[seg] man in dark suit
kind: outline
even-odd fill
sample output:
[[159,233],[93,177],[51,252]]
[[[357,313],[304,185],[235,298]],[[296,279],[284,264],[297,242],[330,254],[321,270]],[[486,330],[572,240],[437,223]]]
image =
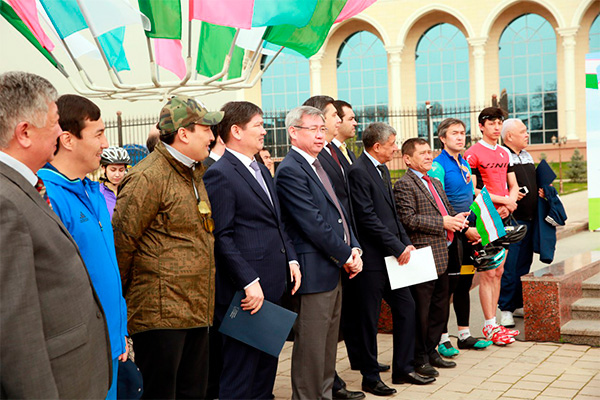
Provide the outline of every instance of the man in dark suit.
[[210,152],[208,157],[202,161],[202,162],[207,169],[211,166],[222,157],[224,153],[226,148],[225,144],[220,136],[217,127],[213,128],[213,132],[215,139],[211,142],[209,146]]
[[[336,195],[349,216],[351,227],[356,232],[352,208],[350,200],[347,176],[350,165],[334,142],[337,135],[341,120],[334,105],[334,99],[329,96],[319,95],[311,97],[305,101],[303,105],[317,108],[321,110],[325,118],[325,138],[326,144],[319,154],[318,158],[332,183]],[[360,369],[358,337],[356,328],[352,323],[354,319],[350,313],[357,306],[352,304],[355,296],[351,296],[350,292],[345,290],[348,279],[346,275],[342,275],[342,306],[341,329],[352,369]],[[345,382],[336,372],[333,387],[333,399],[339,400],[346,399],[358,400],[365,397],[364,393],[357,391],[349,391]]]
[[[215,223],[216,297],[215,317],[220,324],[236,291],[245,290],[245,297],[242,301],[242,309],[255,313],[261,309],[264,299],[278,304],[286,288],[287,270],[294,283],[292,294],[297,291],[301,283],[300,270],[292,244],[283,228],[279,205],[269,170],[254,159],[254,154],[261,150],[266,132],[263,125],[262,110],[251,102],[228,102],[221,110],[226,114],[217,128],[227,148],[220,160],[208,169],[203,178],[210,200]],[[222,334],[223,366],[220,379],[219,399],[271,399],[279,359]]]
[[428,142],[421,138],[411,138],[404,142],[402,149],[403,160],[408,167],[406,174],[395,184],[394,193],[399,217],[415,247],[420,248],[431,246],[439,279],[411,286],[411,291],[416,304],[415,372],[428,377],[438,376],[439,372],[433,367],[444,368],[454,368],[456,363],[442,359],[436,349],[440,337],[443,332],[449,313],[448,300],[448,277],[447,273],[448,255],[448,247],[453,241],[454,232],[468,228],[466,221],[468,212],[456,214],[449,202],[438,178],[430,178],[426,173],[431,169],[433,157]]
[[76,244],[61,221],[38,192],[44,186],[34,174],[46,163],[53,159],[58,137],[62,132],[58,122],[59,118],[55,101],[58,97],[55,88],[44,78],[24,72],[8,72],[0,76],[0,246],[0,331],[1,376],[0,398],[71,398],[104,399],[110,385],[112,359],[104,314]]
[[278,168],[276,174],[276,189],[282,208],[286,229],[296,251],[302,274],[302,285],[295,300],[299,315],[294,327],[295,339],[292,357],[292,386],[294,399],[331,399],[334,378],[341,305],[341,269],[345,270],[352,278],[362,270],[361,252],[349,222],[349,217],[343,208],[334,191],[331,182],[317,157],[325,143],[325,124],[322,112],[314,107],[302,106],[290,111],[286,117],[286,124],[293,147]]
[[352,202],[356,211],[356,222],[361,245],[363,252],[364,268],[363,273],[350,283],[352,290],[358,297],[358,313],[361,342],[363,389],[377,395],[390,395],[397,391],[381,382],[377,360],[377,328],[382,298],[387,302],[391,309],[393,321],[393,366],[392,383],[397,384],[401,383],[426,384],[433,382],[435,378],[424,378],[415,373],[412,363],[414,352],[415,304],[408,288],[391,289],[388,277],[384,257],[391,256],[396,257],[401,265],[409,261],[411,251],[415,249],[398,218],[393,197],[389,171],[384,163],[391,161],[397,149],[395,129],[384,123],[371,123],[363,133],[364,152],[353,165],[349,175]]

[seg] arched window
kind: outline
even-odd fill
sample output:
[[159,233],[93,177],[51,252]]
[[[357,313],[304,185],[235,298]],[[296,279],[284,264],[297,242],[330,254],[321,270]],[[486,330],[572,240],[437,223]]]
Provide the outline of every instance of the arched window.
[[500,89],[506,89],[508,97],[508,110],[511,117],[521,119],[529,129],[531,143],[551,143],[552,136],[558,136],[557,105],[557,71],[556,38],[554,30],[549,22],[541,16],[534,14],[525,14],[512,21],[504,30],[499,40],[499,61]]
[[348,37],[341,45],[337,58],[337,76],[338,98],[349,102],[357,115],[359,126],[357,132],[359,137],[366,126],[371,122],[388,120],[388,83],[387,54],[382,42],[376,35],[366,31],[360,31]]
[[600,13],[595,19],[590,28],[589,35],[589,53],[596,52],[600,52]]
[[[302,104],[310,95],[309,60],[303,57],[285,53],[280,53],[261,78],[261,94],[264,123],[267,131],[264,144],[271,152],[273,157],[283,157],[289,150],[289,141],[285,126],[285,117],[288,111]],[[262,56],[261,68],[268,64],[272,56]]]
[[427,30],[421,37],[417,45],[415,54],[418,121],[419,136],[428,137],[427,121],[425,115],[425,102],[430,100],[433,122],[433,131],[437,132],[437,125],[444,119],[450,117],[459,118],[465,122],[468,137],[470,134],[470,117],[468,110],[470,103],[469,70],[469,51],[468,44],[464,35],[457,27],[448,23],[443,23],[434,26]]

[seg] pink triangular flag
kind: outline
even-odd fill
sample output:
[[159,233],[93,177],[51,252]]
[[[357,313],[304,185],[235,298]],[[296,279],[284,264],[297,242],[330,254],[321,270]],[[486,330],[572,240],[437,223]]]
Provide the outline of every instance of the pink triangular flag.
[[352,17],[358,14],[364,10],[377,1],[378,0],[348,0],[347,2],[338,16],[335,22],[337,23],[343,21]]
[[253,11],[254,5],[254,0],[190,0],[190,20],[194,19],[199,20],[213,24],[238,28],[250,29],[252,24]]
[[185,77],[187,72],[185,63],[182,54],[182,46],[180,40],[170,39],[153,39],[155,52],[155,56],[157,64],[166,69],[172,72],[181,79]]
[[45,48],[49,51],[53,50],[55,46],[45,33],[39,22],[37,10],[36,0],[6,0],[12,7],[17,14],[29,28],[40,43]]

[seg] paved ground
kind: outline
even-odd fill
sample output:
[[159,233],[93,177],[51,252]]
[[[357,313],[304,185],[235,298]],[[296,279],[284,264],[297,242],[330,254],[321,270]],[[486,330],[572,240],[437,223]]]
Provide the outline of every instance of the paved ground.
[[[578,345],[553,343],[517,342],[502,348],[494,346],[481,351],[462,351],[456,360],[457,368],[440,371],[441,375],[434,384],[425,386],[403,385],[391,385],[391,372],[382,373],[382,379],[399,392],[390,398],[401,399],[528,399],[551,400],[557,399],[600,400],[600,348]],[[593,233],[586,231],[561,239],[558,243],[554,261],[560,261],[585,251],[600,249],[600,232]],[[290,360],[292,343],[286,343],[281,355],[274,393],[277,399],[289,399],[291,395]],[[569,228],[587,219],[587,192],[580,192],[562,197],[569,217]],[[361,376],[359,372],[350,370],[345,345],[340,343],[338,349],[337,371],[351,390],[360,390]],[[477,291],[473,289],[471,305],[471,331],[474,336],[480,336],[483,319]],[[380,334],[378,338],[379,361],[390,364],[392,356],[392,335]],[[450,335],[456,335],[456,321],[452,310],[449,323]],[[537,255],[531,269],[542,269],[546,265],[536,261]],[[522,318],[515,318],[518,330],[523,328]],[[375,399],[377,396],[367,395],[367,399]],[[456,346],[456,338],[452,336],[452,341]]]

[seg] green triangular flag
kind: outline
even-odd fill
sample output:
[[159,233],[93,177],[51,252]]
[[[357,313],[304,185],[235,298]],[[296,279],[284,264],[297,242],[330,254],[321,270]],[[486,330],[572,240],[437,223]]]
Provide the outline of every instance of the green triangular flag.
[[59,68],[57,61],[53,57],[48,50],[43,47],[24,22],[20,18],[9,4],[4,1],[0,0],[0,14],[14,27],[44,55],[56,68]]
[[140,11],[151,21],[151,31],[145,31],[146,36],[150,38],[177,39],[181,39],[182,24],[181,7],[180,0],[171,0],[167,1],[161,0],[138,0]]
[[[222,70],[225,58],[229,52],[236,30],[235,28],[228,27],[202,22],[197,62],[196,69],[198,73],[204,76],[209,77],[216,75]],[[232,56],[228,73],[227,78],[232,79],[241,77],[243,57],[244,57],[244,50],[235,46]]]
[[267,29],[263,38],[269,42],[292,49],[308,58],[317,53],[323,44],[331,27],[345,5],[347,0],[319,0],[316,6],[312,17],[307,26],[301,28],[291,25],[286,25],[272,26]]

